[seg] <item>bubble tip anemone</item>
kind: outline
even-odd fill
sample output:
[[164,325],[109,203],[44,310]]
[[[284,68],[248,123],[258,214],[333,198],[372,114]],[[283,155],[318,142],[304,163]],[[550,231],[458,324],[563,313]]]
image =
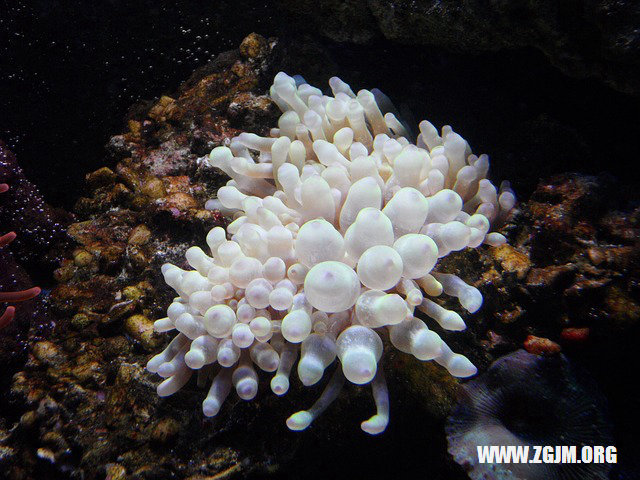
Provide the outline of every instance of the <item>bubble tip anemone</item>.
[[[381,110],[382,95],[364,90],[354,93],[346,83],[335,77],[329,81],[333,95],[325,95],[318,89],[281,72],[276,75],[269,94],[283,112],[270,138],[243,132],[224,146],[214,148],[205,162],[232,177],[207,206],[220,209],[233,218],[226,231],[216,226],[206,237],[208,252],[193,246],[185,254],[192,271],[166,264],[161,270],[166,282],[179,294],[167,311],[167,317],[154,323],[157,331],[179,331],[164,351],[149,360],[148,370],[165,378],[158,388],[158,395],[169,396],[187,383],[193,370],[198,370],[199,384],[210,378],[212,384],[202,407],[205,416],[217,415],[232,387],[244,401],[256,397],[258,385],[256,369],[274,373],[270,387],[277,396],[288,392],[291,372],[299,355],[298,375],[303,385],[315,385],[338,358],[339,364],[317,401],[308,409],[293,413],[286,422],[290,430],[305,430],[338,395],[345,381],[371,385],[377,412],[360,427],[372,436],[384,432],[389,420],[389,396],[382,366],[383,343],[378,332],[387,329],[393,346],[422,360],[434,360],[458,378],[474,375],[477,370],[465,356],[454,352],[417,316],[416,309],[446,330],[459,331],[467,328],[461,316],[429,298],[445,294],[457,298],[464,309],[473,314],[483,304],[480,292],[455,275],[431,272],[439,259],[456,250],[503,243],[504,237],[489,229],[500,224],[513,206],[513,194],[506,183],[499,190],[487,180],[488,157],[472,155],[466,141],[448,126],[440,133],[428,122],[420,122],[420,133],[414,145],[406,138],[407,130],[393,114]],[[212,379],[214,363],[221,365]]]

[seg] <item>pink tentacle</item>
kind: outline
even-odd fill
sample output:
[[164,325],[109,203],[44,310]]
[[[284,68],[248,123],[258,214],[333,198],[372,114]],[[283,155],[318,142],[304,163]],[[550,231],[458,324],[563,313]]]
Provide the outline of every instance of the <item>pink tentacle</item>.
[[0,248],[3,248],[13,241],[16,237],[17,236],[15,232],[10,232],[6,234],[1,236],[0,237]]
[[19,291],[11,292],[0,292],[0,302],[20,302],[28,300],[33,298],[40,294],[41,290],[39,287],[33,287],[28,289]]

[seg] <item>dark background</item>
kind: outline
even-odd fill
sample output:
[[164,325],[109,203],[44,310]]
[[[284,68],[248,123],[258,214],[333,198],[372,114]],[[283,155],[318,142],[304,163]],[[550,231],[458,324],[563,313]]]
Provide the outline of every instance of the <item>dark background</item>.
[[285,41],[305,43],[322,52],[323,66],[313,65],[298,73],[324,83],[329,75],[338,74],[356,89],[379,87],[414,121],[427,118],[437,126],[449,123],[468,140],[476,152],[490,153],[495,180],[513,178],[519,198],[526,198],[540,176],[563,171],[612,172],[631,184],[639,179],[639,169],[624,165],[636,161],[636,141],[640,138],[639,99],[615,91],[597,81],[568,78],[551,65],[541,52],[530,48],[477,55],[457,54],[433,47],[394,44],[377,37],[367,45],[339,44],[315,34],[309,25],[264,2],[203,1],[161,2],[148,0],[87,2],[76,0],[0,0],[0,137],[14,150],[30,178],[37,183],[50,203],[70,208],[81,193],[85,174],[108,163],[103,149],[110,136],[123,131],[125,114],[134,103],[170,93],[195,70],[220,52],[236,47],[245,35],[253,31]]

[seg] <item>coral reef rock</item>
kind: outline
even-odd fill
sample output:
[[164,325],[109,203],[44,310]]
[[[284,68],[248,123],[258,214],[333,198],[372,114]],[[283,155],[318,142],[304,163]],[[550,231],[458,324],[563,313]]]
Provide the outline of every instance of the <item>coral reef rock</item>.
[[583,77],[596,77],[620,90],[636,94],[640,92],[639,74],[640,62],[640,34],[637,28],[640,10],[637,2],[604,0],[589,2],[485,2],[477,0],[462,2],[455,1],[371,0],[366,2],[333,0],[305,1],[279,0],[284,8],[299,15],[303,11],[308,24],[327,37],[340,42],[368,43],[380,37],[405,44],[438,46],[453,51],[462,51],[475,53],[525,47],[533,47],[542,51],[552,63],[569,75]]

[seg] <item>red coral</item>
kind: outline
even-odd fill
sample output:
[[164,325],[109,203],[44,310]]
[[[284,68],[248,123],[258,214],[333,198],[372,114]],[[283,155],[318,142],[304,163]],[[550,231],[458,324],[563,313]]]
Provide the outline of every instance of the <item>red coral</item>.
[[[34,287],[27,289],[18,291],[6,292],[0,292],[0,302],[4,303],[7,302],[20,302],[31,299],[40,294],[41,290],[39,287]],[[13,320],[15,313],[15,307],[9,305],[5,310],[0,317],[0,330],[6,326]],[[15,232],[10,232],[0,237],[0,248],[3,248],[10,243],[16,238]],[[0,185],[0,193],[6,192],[9,188],[8,184],[4,183]]]

